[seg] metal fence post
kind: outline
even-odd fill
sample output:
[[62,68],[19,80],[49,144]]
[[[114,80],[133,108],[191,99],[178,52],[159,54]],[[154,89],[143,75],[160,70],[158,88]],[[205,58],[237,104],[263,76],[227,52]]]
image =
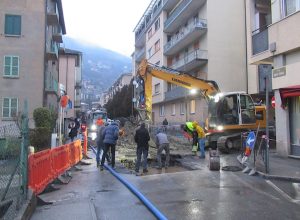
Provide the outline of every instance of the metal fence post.
[[28,153],[29,139],[28,114],[28,103],[26,99],[24,102],[24,107],[22,115],[22,120],[21,124],[22,128],[21,132],[22,136],[21,151],[21,165],[22,181],[22,185],[23,189],[24,197],[27,197],[28,181]]

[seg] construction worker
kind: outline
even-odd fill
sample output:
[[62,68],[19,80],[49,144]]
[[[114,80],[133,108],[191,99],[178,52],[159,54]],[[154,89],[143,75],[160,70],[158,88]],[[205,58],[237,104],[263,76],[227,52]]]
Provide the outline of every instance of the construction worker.
[[156,135],[155,143],[158,149],[157,150],[157,158],[158,164],[157,169],[161,170],[162,169],[162,165],[161,158],[162,152],[164,149],[166,156],[165,165],[165,169],[167,169],[169,165],[170,156],[170,152],[169,141],[166,134],[164,133],[166,132],[162,130],[164,129],[159,129],[157,134]]
[[203,158],[205,158],[205,133],[202,127],[195,121],[192,124],[192,125],[194,129],[197,133],[198,139],[198,145],[200,149],[200,156],[198,157]]
[[185,124],[181,126],[181,127],[186,134],[187,134],[189,140],[191,136],[192,138],[192,152],[195,156],[197,154],[198,146],[198,134],[196,130],[195,130],[193,126],[193,122],[186,122]]
[[99,117],[96,122],[96,125],[99,127],[104,125],[103,119],[100,117]]

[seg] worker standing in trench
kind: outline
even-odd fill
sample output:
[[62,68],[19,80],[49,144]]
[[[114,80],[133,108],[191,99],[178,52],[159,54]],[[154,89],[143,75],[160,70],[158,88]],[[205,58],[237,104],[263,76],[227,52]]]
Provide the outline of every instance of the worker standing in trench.
[[147,165],[147,161],[149,146],[148,141],[149,143],[150,137],[149,133],[145,126],[145,123],[142,123],[140,127],[136,131],[136,135],[135,133],[134,139],[137,144],[137,149],[136,151],[137,159],[135,167],[136,176],[138,176],[140,175],[139,170],[141,162],[142,154],[143,156],[143,173],[147,173],[148,172]]

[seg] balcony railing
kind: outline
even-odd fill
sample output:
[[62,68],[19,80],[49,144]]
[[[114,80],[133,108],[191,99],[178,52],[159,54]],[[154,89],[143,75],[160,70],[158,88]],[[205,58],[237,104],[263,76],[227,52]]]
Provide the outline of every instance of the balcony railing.
[[58,92],[58,81],[54,79],[49,79],[49,78],[46,80],[45,91],[48,92],[57,94]]
[[[142,39],[144,39],[146,35],[145,31],[152,23],[154,19],[156,19],[157,16],[161,10],[163,5],[161,1],[159,1],[158,4],[154,5],[153,4],[153,8],[150,8],[148,12],[147,10],[147,13],[143,15],[142,19],[140,20],[139,27],[135,32],[135,40],[136,44]],[[152,1],[151,4],[155,3],[156,2]]]
[[200,19],[194,23],[191,24],[186,28],[179,34],[174,36],[164,47],[164,51],[166,52],[174,46],[175,46],[181,41],[186,38],[189,34],[193,33],[194,31],[205,30],[207,29],[207,20],[205,19]]
[[146,48],[145,50],[145,46],[142,50],[138,51],[135,55],[135,60],[138,62],[142,60],[145,56]]
[[55,4],[55,7],[47,6],[47,21],[49,25],[58,25],[59,23],[59,17],[57,5],[56,3],[52,3]]
[[187,54],[184,58],[180,59],[170,67],[173,69],[183,69],[180,67],[182,67],[189,64],[190,63],[197,60],[201,60],[205,62],[208,60],[208,54],[207,50],[203,50],[197,49]]
[[52,41],[51,41],[50,46],[48,42],[47,44],[47,48],[46,51],[47,59],[50,60],[57,60],[58,58],[58,44]]
[[261,28],[260,28],[252,32],[252,54],[255,55],[262,52],[267,50],[269,49],[268,34],[268,27],[266,26]]
[[171,13],[166,21],[165,20],[164,26],[165,28],[173,22],[179,14],[183,11],[186,6],[192,2],[192,0],[183,0],[175,10]]
[[170,101],[186,97],[188,93],[186,89],[182,87],[177,87],[169,91],[165,92],[165,100],[163,101]]

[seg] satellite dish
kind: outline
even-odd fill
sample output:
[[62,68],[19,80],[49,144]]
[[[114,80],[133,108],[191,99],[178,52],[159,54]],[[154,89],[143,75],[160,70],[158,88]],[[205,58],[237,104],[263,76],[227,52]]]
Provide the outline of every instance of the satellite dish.
[[133,98],[132,101],[134,103],[138,100],[135,98]]

